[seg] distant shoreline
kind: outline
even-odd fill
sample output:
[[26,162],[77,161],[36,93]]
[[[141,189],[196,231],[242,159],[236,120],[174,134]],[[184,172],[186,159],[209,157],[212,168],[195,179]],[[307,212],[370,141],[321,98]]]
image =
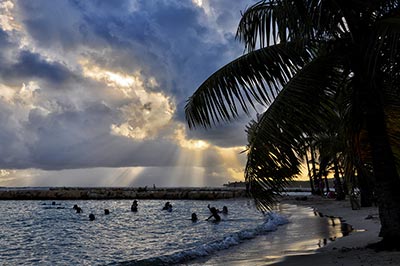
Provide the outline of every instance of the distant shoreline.
[[207,200],[224,199],[246,197],[246,192],[245,188],[215,187],[192,187],[176,188],[172,187],[164,188],[132,187],[0,187],[0,200],[81,200],[104,199],[176,199]]

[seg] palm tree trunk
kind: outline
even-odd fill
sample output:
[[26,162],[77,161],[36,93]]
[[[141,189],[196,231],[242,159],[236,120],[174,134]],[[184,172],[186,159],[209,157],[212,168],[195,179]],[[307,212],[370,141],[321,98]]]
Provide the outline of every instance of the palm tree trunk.
[[309,164],[310,163],[308,158],[307,151],[308,153],[307,148],[305,152],[305,156],[307,167],[308,173],[310,184],[311,192],[313,196],[315,194],[314,183],[313,181],[311,172]]
[[338,161],[336,157],[334,160],[334,186],[336,194],[336,200],[343,200],[345,199],[345,195],[343,190],[342,183],[340,179]]
[[326,191],[328,193],[330,192],[329,183],[327,176],[328,176],[328,171],[324,171],[324,177],[325,181]]
[[320,187],[320,179],[319,181],[316,169],[316,164],[314,147],[310,144],[311,157],[312,167],[313,176],[315,187],[315,194],[319,195],[323,195],[322,194]]
[[[339,173],[341,177],[342,175],[342,186],[343,192],[345,196],[348,195],[349,195],[348,185],[347,184],[345,172],[343,168],[341,167],[343,166],[339,167]],[[340,181],[340,176],[339,179]]]
[[381,227],[380,234],[386,247],[391,247],[395,246],[400,247],[400,195],[399,191],[400,187],[400,179],[396,167],[392,152],[386,132],[386,128],[384,121],[383,110],[381,112],[369,115],[367,122],[368,133],[371,145],[373,161],[374,173],[376,180],[376,185],[375,187],[378,198],[379,215],[381,222]]
[[390,145],[386,127],[385,118],[382,102],[376,86],[374,91],[374,85],[364,83],[363,90],[360,90],[360,97],[367,107],[364,111],[366,120],[366,125],[368,133],[368,138],[370,143],[372,156],[373,169],[376,182],[375,189],[378,200],[379,215],[381,223],[381,227],[379,236],[383,238],[381,243],[384,250],[393,247],[400,248],[400,195],[399,191],[400,187],[400,179],[397,170],[392,150]]
[[371,207],[373,204],[373,185],[371,181],[371,176],[367,175],[369,174],[363,173],[365,172],[361,170],[359,171],[358,172],[358,184],[360,191],[360,201],[361,207]]

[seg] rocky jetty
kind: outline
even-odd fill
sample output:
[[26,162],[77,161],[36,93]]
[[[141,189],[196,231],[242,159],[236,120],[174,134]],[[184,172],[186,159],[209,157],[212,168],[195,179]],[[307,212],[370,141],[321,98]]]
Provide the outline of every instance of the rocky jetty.
[[51,187],[49,188],[0,188],[0,200],[66,200],[89,199],[186,199],[207,200],[224,199],[240,197],[246,197],[246,190],[242,188],[158,188],[124,187],[93,187],[89,188],[85,187]]

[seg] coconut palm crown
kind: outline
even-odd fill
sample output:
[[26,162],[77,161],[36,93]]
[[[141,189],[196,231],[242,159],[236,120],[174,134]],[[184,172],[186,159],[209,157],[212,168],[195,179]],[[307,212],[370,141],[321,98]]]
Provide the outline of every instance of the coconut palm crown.
[[[398,124],[400,105],[399,94],[400,56],[398,52],[400,43],[400,12],[399,1],[355,0],[272,0],[257,2],[244,12],[238,27],[237,38],[245,44],[245,54],[215,72],[189,98],[185,108],[186,118],[190,128],[211,126],[237,118],[243,112],[249,114],[251,109],[261,103],[267,110],[248,126],[248,159],[245,171],[245,179],[251,186],[251,191],[261,209],[268,209],[274,201],[274,195],[283,189],[288,182],[299,173],[300,158],[306,139],[325,132],[328,125],[338,113],[344,112],[347,120],[343,124],[348,142],[353,143],[354,137],[362,130],[367,132],[376,186],[381,224],[380,236],[385,247],[399,246],[400,232],[400,195],[397,191],[400,187],[400,180],[396,165],[398,158],[398,148],[391,149],[396,142],[389,129]],[[338,100],[343,91],[347,96],[346,101]]]

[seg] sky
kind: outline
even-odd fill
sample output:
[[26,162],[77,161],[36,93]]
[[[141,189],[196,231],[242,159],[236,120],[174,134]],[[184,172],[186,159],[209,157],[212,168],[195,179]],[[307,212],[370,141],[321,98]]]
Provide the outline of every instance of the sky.
[[38,0],[32,1],[0,0],[0,186],[153,186],[219,186],[230,181],[242,181],[246,155],[242,152],[247,144],[245,126],[252,118],[244,115],[234,122],[209,129],[189,130],[184,117],[184,107],[187,100],[204,80],[219,68],[242,54],[245,47],[235,39],[236,29],[243,10],[256,1],[246,0],[85,0]]

